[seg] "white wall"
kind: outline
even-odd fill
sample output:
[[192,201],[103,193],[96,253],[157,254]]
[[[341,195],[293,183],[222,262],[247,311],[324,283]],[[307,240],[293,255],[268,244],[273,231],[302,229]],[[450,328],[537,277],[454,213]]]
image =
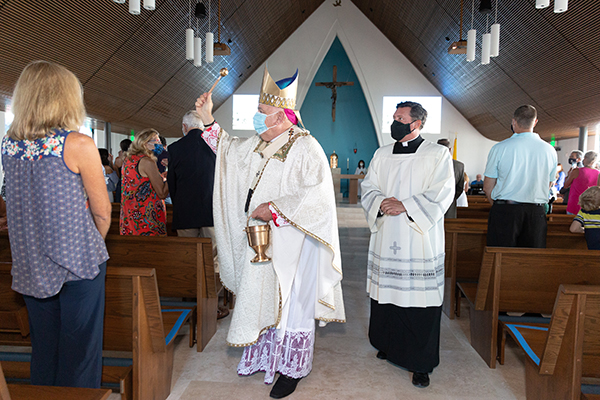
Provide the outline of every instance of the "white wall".
[[[332,7],[329,2],[324,2],[267,60],[269,71],[274,80],[290,76],[299,68],[299,84],[296,108],[300,109],[314,77],[337,34],[345,49],[361,84],[373,121],[380,145],[390,144],[393,140],[390,136],[381,134],[383,96],[391,95],[406,96],[425,96],[430,95],[441,96],[441,94],[414,66],[368,19],[352,2],[344,2],[343,7]],[[423,135],[429,140],[436,141],[440,138],[445,137],[453,141],[455,131],[458,135],[458,159],[465,163],[465,170],[470,178],[479,173],[483,173],[489,150],[496,142],[484,137],[443,97],[442,110],[442,130],[440,135]],[[213,114],[224,129],[237,136],[246,137],[253,135],[254,131],[232,131],[232,96]],[[264,63],[242,84],[235,94],[259,94],[264,68]],[[308,126],[309,130],[319,128]]]
[[[564,170],[568,171],[569,167],[568,160],[569,156],[573,150],[578,150],[579,138],[569,138],[571,139],[557,140],[556,145],[562,148],[557,154],[559,163],[562,163]],[[600,153],[599,145],[597,140],[599,138],[595,135],[588,135],[587,151],[593,150]]]

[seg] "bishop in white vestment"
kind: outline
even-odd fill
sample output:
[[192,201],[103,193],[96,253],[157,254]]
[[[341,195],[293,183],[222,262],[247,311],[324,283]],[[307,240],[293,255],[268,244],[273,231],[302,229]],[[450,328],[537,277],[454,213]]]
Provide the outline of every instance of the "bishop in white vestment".
[[414,386],[425,387],[430,383],[428,375],[439,362],[439,331],[444,285],[444,214],[454,199],[454,177],[451,156],[446,148],[423,139],[420,135],[420,130],[426,119],[427,113],[418,103],[406,102],[398,105],[391,135],[398,141],[394,144],[382,147],[376,151],[362,185],[362,203],[371,232],[368,260],[367,291],[372,299],[369,335],[372,345],[379,350],[378,358],[387,359],[415,373],[413,379]]
[[[275,83],[265,69],[258,110],[253,122],[259,135],[244,139],[230,136],[215,122],[207,124],[202,137],[217,154],[213,206],[216,239],[219,250],[220,277],[225,287],[236,295],[236,304],[227,338],[228,345],[245,348],[238,370],[239,375],[249,375],[259,371],[265,371],[265,383],[271,383],[278,371],[280,377],[270,393],[273,398],[286,397],[296,388],[297,382],[311,371],[315,336],[315,318],[323,326],[328,322],[345,322],[341,285],[342,273],[336,210],[332,177],[324,151],[308,131],[298,126],[298,116],[294,111],[298,75]],[[255,254],[248,244],[244,229],[248,223],[257,224],[256,219],[266,221],[271,227],[271,244],[268,254],[273,258],[270,262],[250,263]],[[205,94],[196,103],[197,110],[205,122],[212,121],[212,102],[209,95]]]

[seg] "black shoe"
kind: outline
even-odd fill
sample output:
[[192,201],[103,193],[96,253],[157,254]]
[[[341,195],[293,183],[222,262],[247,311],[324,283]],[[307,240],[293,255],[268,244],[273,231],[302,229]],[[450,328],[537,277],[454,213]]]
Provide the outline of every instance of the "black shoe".
[[273,387],[270,393],[270,397],[278,399],[286,397],[294,392],[298,383],[302,378],[291,378],[284,375],[280,375]]
[[430,385],[430,381],[428,373],[424,373],[414,372],[413,375],[412,380],[412,384],[417,387],[424,388]]
[[378,351],[378,352],[376,356],[378,359],[385,360],[387,359],[387,354],[382,351]]

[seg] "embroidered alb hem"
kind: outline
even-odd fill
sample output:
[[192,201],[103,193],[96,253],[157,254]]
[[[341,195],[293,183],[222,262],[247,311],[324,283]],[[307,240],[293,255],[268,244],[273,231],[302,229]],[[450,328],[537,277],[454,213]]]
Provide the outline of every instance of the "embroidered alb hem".
[[292,378],[302,378],[308,375],[311,371],[314,351],[314,331],[304,331],[286,332],[282,339],[277,337],[277,330],[273,328],[264,333],[254,345],[245,348],[240,362],[238,366],[238,374],[244,376],[251,375],[257,372],[265,372],[264,382],[268,385],[272,383],[277,372]]

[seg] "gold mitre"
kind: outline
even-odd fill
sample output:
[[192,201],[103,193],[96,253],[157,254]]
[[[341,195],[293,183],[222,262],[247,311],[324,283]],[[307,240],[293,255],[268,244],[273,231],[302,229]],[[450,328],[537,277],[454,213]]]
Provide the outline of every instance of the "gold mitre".
[[259,99],[259,103],[280,108],[285,108],[295,110],[297,89],[298,85],[298,69],[292,78],[286,78],[281,80],[276,83],[271,77],[266,67],[265,68]]

